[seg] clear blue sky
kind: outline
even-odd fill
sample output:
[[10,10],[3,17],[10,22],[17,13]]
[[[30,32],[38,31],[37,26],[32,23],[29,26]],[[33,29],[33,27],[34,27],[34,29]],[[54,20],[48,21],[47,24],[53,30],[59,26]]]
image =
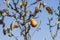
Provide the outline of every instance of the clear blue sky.
[[[48,23],[48,17],[53,17],[54,18],[53,23],[51,23],[51,25],[54,25],[55,22],[57,21],[57,16],[54,14],[53,15],[49,15],[45,9],[45,8],[41,8],[42,9],[42,12],[41,13],[38,13],[38,15],[37,16],[39,16],[39,18],[38,19],[36,19],[38,23],[39,26],[40,19],[42,21],[41,25],[39,27],[41,27],[41,30],[39,31],[34,33],[34,35],[31,35],[33,33],[36,28],[31,28],[31,30],[30,30],[31,40],[44,40],[46,38],[46,40],[52,40],[51,35],[50,36],[49,27],[45,24]],[[45,1],[47,6],[49,6],[56,10],[56,11],[58,11],[57,7],[58,7],[58,2],[59,2],[59,0],[42,0],[42,1]],[[0,40],[15,40],[15,38],[13,37],[10,38],[10,37],[8,37],[8,35],[5,36],[3,35],[2,25],[0,25]],[[18,38],[19,40],[23,40],[23,36],[20,35],[20,30],[18,29],[17,30],[13,30],[13,32],[15,36],[18,36]],[[5,17],[5,20],[4,21],[8,27],[13,19],[13,18],[10,18],[10,17]],[[2,0],[0,0],[0,4],[1,4],[0,10],[2,10],[2,9],[7,8],[6,6],[3,4]],[[36,7],[36,5],[34,5],[28,8],[30,10],[34,11],[35,6]],[[60,40],[60,34],[59,34],[60,33],[60,30],[59,30],[56,40]],[[30,5],[31,3],[35,2],[35,0],[27,0]],[[56,28],[55,27],[53,28],[53,34]],[[19,35],[20,35],[20,36]]]

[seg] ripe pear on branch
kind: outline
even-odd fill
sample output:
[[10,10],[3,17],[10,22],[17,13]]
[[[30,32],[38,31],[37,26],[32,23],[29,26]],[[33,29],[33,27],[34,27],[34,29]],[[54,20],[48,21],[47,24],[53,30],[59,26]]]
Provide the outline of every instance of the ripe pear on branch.
[[32,27],[36,27],[38,25],[37,21],[33,18],[31,18],[30,21]]
[[53,10],[49,7],[46,7],[46,9],[49,14],[53,14]]

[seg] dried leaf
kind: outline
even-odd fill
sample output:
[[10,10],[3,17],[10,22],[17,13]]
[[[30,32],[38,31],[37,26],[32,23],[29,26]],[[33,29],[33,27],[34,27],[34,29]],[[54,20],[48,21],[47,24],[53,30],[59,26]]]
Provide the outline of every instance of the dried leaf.
[[11,34],[11,29],[9,28],[8,27],[7,32],[9,37],[13,36]]
[[16,21],[15,19],[14,21],[12,21],[10,26],[11,30],[14,30],[20,26]]
[[6,30],[3,29],[3,34],[6,35]]
[[12,21],[10,26],[11,30],[15,27],[14,26],[16,20],[15,20],[13,21]]
[[2,16],[2,12],[3,13],[0,9],[0,16]]
[[20,2],[20,8],[22,8],[23,4],[23,2]]
[[53,10],[49,7],[46,7],[46,9],[49,14],[53,14]]
[[3,24],[3,20],[0,20],[0,24]]
[[58,21],[60,21],[60,17],[59,16]]
[[3,9],[3,12],[5,16],[9,15],[9,11],[7,9]]
[[6,35],[7,29],[6,25],[3,29],[3,34]]
[[15,30],[15,29],[19,27],[19,25],[15,25],[13,29]]
[[39,12],[41,12],[41,10],[40,9],[36,7],[35,10],[35,14]]

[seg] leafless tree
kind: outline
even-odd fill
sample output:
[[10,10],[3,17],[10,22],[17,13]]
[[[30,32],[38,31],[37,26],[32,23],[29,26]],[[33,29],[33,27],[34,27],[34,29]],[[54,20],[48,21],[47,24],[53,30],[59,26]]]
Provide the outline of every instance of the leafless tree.
[[[37,29],[33,32],[34,35],[34,32],[40,30],[40,27],[37,27],[37,25],[38,24],[37,21],[34,19],[39,18],[35,16],[38,14],[38,12],[42,12],[42,10],[40,8],[41,8],[41,6],[43,6],[43,8],[45,8],[48,13],[52,15],[53,14],[53,10],[51,9],[51,7],[47,6],[44,1],[42,3],[41,0],[36,0],[36,2],[30,4],[29,6],[27,0],[21,0],[21,2],[19,2],[19,0],[17,0],[15,1],[15,0],[3,0],[3,2],[7,6],[7,9],[0,10],[0,17],[2,17],[2,19],[0,19],[0,24],[2,24],[3,25],[3,33],[4,35],[8,34],[9,37],[12,37],[12,36],[17,39],[16,40],[18,40],[17,37],[14,34],[12,34],[12,30],[18,29],[17,28],[20,28],[21,32],[20,33],[21,35],[23,35],[24,38],[24,40],[31,40],[31,35],[29,34],[29,31],[30,31],[31,27],[35,28],[34,27],[37,27]],[[11,21],[10,28],[7,27],[3,21],[4,21],[4,19],[7,16],[7,17],[13,17],[14,19],[12,22]],[[36,6],[34,12],[30,11],[30,10],[27,10],[27,8],[29,8],[31,6],[35,4],[37,4],[37,7]],[[56,36],[57,35],[58,28],[55,35],[54,35],[54,37],[52,37],[54,39]],[[49,20],[49,24],[48,24],[50,26],[50,33],[51,33],[51,28],[52,26],[50,26],[50,20]],[[9,12],[9,10],[14,10],[14,12]],[[28,18],[26,16],[27,16],[27,13],[29,15]],[[14,2],[11,4],[11,1]],[[18,17],[15,16],[18,14]],[[11,5],[13,4],[14,6]],[[16,12],[15,14],[14,12]],[[22,20],[22,22],[20,20]],[[52,33],[51,36],[52,36]],[[23,8],[23,7],[25,7]],[[24,9],[22,10],[22,9]],[[29,12],[29,14],[28,13]],[[22,26],[24,26],[22,27]],[[19,5],[19,6],[18,6]],[[51,19],[52,20],[52,19]],[[40,25],[40,24],[39,24]],[[59,25],[59,24],[58,24]]]

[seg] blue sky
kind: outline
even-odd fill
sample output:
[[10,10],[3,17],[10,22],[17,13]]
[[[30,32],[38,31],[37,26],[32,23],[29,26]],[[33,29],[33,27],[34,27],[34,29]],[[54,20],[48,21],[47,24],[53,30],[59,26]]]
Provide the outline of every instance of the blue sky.
[[[31,40],[44,40],[46,37],[46,40],[52,40],[49,30],[49,28],[46,23],[48,23],[48,18],[53,17],[54,19],[53,18],[53,23],[51,23],[51,25],[55,25],[53,24],[56,23],[57,19],[57,17],[53,12],[53,15],[49,15],[45,9],[46,8],[41,7],[42,12],[40,14],[40,12],[36,15],[40,17],[36,19],[38,23],[39,26],[39,22],[42,21],[42,22],[39,27],[41,27],[41,30],[37,31],[32,35],[32,34],[36,28],[32,28],[32,26],[30,30]],[[49,6],[53,8],[54,10],[58,11],[57,7],[58,9],[58,4],[59,0],[43,0],[41,1],[45,1],[47,6]],[[8,35],[4,36],[3,33],[2,25],[0,25],[0,40],[15,40],[15,38],[13,37],[9,38],[11,37],[8,37]],[[19,40],[23,40],[23,36],[20,35],[20,31],[19,28],[16,30],[11,31],[13,32],[15,36],[19,36],[17,37]],[[8,27],[10,25],[11,21],[15,20],[14,19],[9,17],[5,17],[4,21]],[[1,4],[0,10],[6,8],[7,8],[6,5],[3,4],[2,0],[0,0],[0,4]],[[35,5],[32,6],[28,8],[28,10],[32,10],[33,13],[35,7],[37,6]],[[59,35],[60,31],[60,30],[59,30],[56,40],[60,40],[60,33]],[[27,0],[28,2],[28,4],[30,4],[36,1],[34,0]],[[53,30],[53,34],[54,34],[56,27],[54,27]]]

